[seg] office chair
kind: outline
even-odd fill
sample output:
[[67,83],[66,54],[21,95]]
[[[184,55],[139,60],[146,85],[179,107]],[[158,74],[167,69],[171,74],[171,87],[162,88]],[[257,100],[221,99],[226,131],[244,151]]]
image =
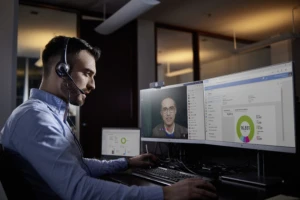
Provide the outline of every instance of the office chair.
[[0,156],[0,164],[1,162],[0,171],[0,179],[2,183],[7,196],[8,200],[21,199],[28,199],[33,200],[37,199],[50,200],[54,200],[52,199],[58,200],[60,199],[57,195],[48,185],[38,173],[32,165],[18,153],[13,151],[9,149],[4,149]]
[[3,200],[7,200],[7,197],[2,185],[1,180],[0,183],[0,199]]
[[4,152],[1,146],[0,155],[0,180],[7,197],[9,200],[20,199],[36,199],[30,187],[23,178],[23,174],[17,168],[13,163],[13,160],[11,159],[9,154],[5,151]]

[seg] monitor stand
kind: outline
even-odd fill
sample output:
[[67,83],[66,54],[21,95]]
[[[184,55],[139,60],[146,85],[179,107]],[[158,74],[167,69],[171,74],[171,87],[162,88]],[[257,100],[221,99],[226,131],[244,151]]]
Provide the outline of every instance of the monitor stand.
[[[283,180],[279,177],[267,177],[265,176],[264,163],[264,156],[263,152],[258,151],[257,154],[257,173],[249,173],[239,174],[227,175],[221,176],[221,180],[233,182],[243,183],[244,184],[257,186],[261,187],[265,187],[277,185],[283,183]],[[261,161],[262,159],[262,163]]]

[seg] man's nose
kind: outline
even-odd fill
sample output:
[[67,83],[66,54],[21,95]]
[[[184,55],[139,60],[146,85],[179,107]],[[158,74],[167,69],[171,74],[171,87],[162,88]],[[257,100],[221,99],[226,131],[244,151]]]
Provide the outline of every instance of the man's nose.
[[93,77],[88,83],[88,85],[87,85],[90,90],[95,90],[95,81]]

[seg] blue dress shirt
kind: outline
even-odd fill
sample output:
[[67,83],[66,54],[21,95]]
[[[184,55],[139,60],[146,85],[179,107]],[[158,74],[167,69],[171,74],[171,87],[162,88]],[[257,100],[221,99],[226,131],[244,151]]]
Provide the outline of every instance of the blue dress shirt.
[[[32,181],[33,187],[37,187],[45,195],[52,192],[60,198],[73,200],[122,199],[145,199],[150,200],[163,199],[163,192],[161,187],[157,186],[142,187],[134,186],[129,187],[124,185],[106,181],[99,179],[100,175],[109,174],[127,169],[127,163],[125,159],[119,159],[111,161],[102,161],[94,159],[83,158],[80,150],[74,139],[70,127],[64,118],[64,114],[66,110],[66,103],[61,99],[51,94],[39,89],[31,89],[30,99],[15,109],[5,124],[1,132],[0,141],[5,149],[16,153],[32,166],[34,170],[27,170],[27,179],[37,176],[41,176],[42,182]],[[25,168],[24,162],[19,164]],[[50,199],[45,197],[44,199]]]

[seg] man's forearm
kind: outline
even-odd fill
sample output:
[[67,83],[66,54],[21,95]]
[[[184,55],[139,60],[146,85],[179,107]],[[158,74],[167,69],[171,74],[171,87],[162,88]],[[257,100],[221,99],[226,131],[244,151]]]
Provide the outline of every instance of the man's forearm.
[[89,169],[91,172],[93,177],[98,177],[106,174],[110,174],[114,173],[128,169],[128,168],[130,164],[125,160],[127,159],[122,158],[114,160],[107,161],[105,160],[92,159],[88,158],[84,158],[84,161],[89,168]]

